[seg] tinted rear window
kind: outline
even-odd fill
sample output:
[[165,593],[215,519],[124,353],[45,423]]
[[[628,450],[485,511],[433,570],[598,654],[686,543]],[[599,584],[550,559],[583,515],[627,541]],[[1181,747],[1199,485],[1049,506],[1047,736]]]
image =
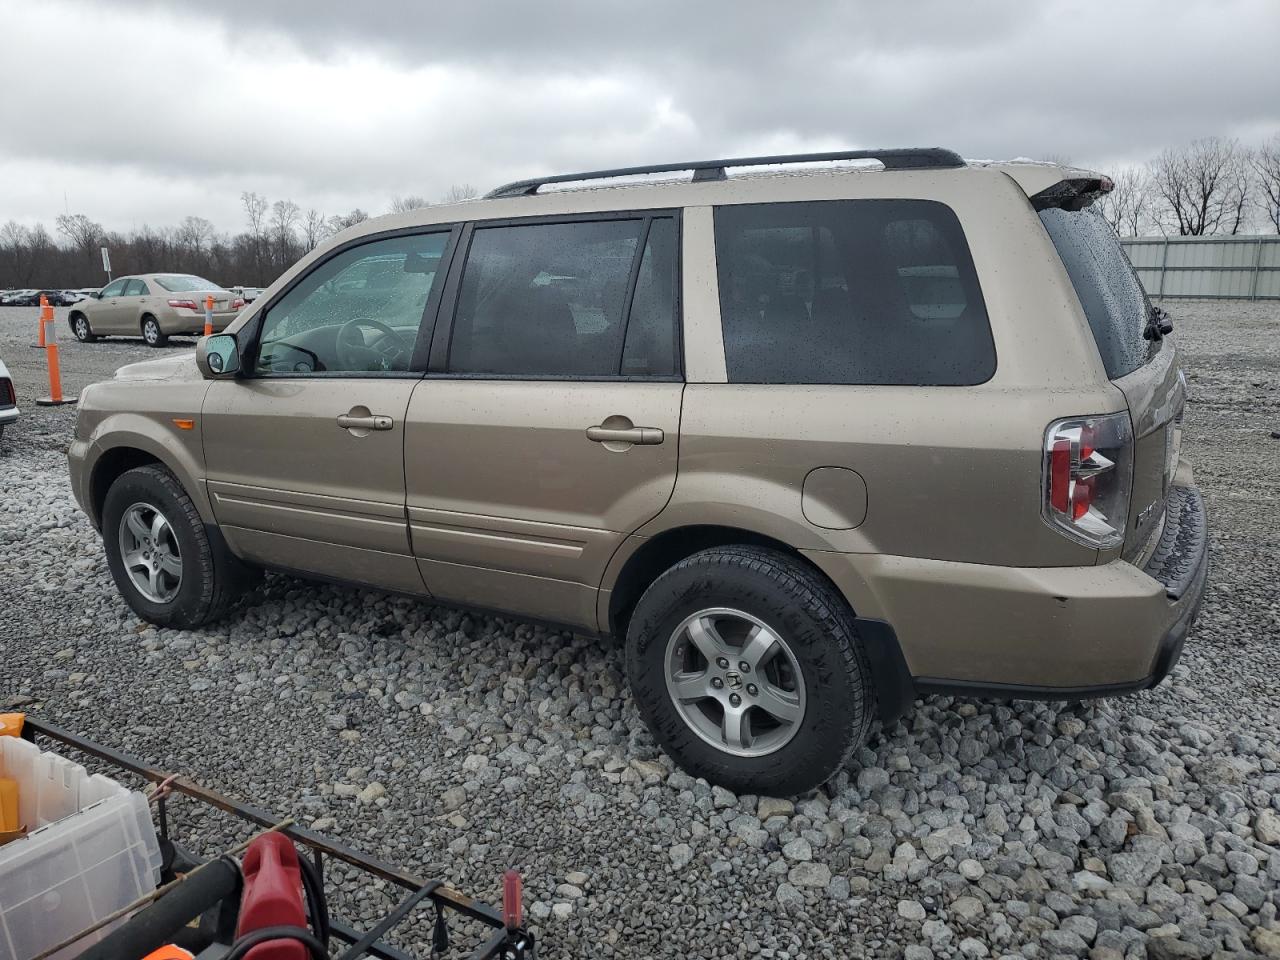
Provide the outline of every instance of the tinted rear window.
[[719,207],[715,212],[715,232],[726,365],[730,382],[943,385],[968,385],[986,382],[994,372],[996,359],[986,311],[963,232],[952,210],[939,202],[916,200],[847,200]]
[[677,237],[673,218],[637,218],[475,227],[458,295],[448,363],[449,372],[534,377],[667,377],[675,374],[675,272]]
[[1114,380],[1134,371],[1149,360],[1153,344],[1142,337],[1149,311],[1148,299],[1127,258],[1113,229],[1101,215],[1090,208],[1074,211],[1052,208],[1040,211],[1040,217],[1069,275],[1093,333],[1108,377]]

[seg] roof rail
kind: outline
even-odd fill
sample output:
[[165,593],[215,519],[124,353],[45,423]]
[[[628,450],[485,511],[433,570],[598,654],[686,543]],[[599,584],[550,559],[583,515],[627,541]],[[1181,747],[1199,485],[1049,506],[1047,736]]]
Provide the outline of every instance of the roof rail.
[[931,147],[927,148],[895,148],[720,159],[716,160],[650,165],[557,175],[511,182],[486,193],[486,199],[533,195],[543,186],[549,184],[591,180],[601,180],[647,174],[692,171],[694,182],[726,179],[726,168],[783,164],[794,164],[849,160],[879,160],[887,170],[931,169],[964,167],[966,162],[956,153],[946,148]]

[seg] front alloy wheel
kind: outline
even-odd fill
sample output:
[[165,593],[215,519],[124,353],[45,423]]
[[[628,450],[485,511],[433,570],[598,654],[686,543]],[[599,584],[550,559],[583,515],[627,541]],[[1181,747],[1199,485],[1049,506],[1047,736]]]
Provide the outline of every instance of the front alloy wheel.
[[111,485],[103,502],[101,526],[108,566],[121,596],[140,617],[155,625],[190,630],[217,618],[257,581],[257,572],[238,560],[202,520],[193,501],[170,471],[156,463],[125,470]]
[[93,338],[92,332],[86,317],[79,315],[75,319],[73,325],[73,331],[78,341],[83,342],[90,342]]
[[122,563],[135,589],[148,601],[158,604],[168,604],[177,596],[181,586],[183,569],[180,547],[172,527],[167,518],[155,507],[145,503],[135,503],[126,509],[120,520],[118,533]]

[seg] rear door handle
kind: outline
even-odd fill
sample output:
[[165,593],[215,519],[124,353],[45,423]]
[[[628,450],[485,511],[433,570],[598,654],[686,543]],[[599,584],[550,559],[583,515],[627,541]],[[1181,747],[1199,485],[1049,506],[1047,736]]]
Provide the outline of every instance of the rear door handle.
[[338,427],[346,429],[379,430],[383,431],[393,429],[393,418],[383,415],[371,415],[363,416],[347,414],[337,416],[336,420]]
[[586,435],[589,440],[601,443],[622,443],[644,445],[654,445],[664,443],[664,432],[661,428],[643,427],[609,427],[602,425],[596,425],[587,428]]

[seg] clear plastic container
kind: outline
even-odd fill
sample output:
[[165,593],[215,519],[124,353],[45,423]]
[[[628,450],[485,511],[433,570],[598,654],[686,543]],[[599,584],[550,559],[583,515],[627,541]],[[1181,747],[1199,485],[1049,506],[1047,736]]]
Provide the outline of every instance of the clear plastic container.
[[[0,737],[0,775],[18,780],[20,793],[19,816],[29,835],[0,847],[0,960],[26,960],[154,890],[159,882],[161,855],[146,797],[100,775],[89,775],[83,767],[17,738]],[[73,957],[108,933],[114,923],[55,955],[56,960]]]

